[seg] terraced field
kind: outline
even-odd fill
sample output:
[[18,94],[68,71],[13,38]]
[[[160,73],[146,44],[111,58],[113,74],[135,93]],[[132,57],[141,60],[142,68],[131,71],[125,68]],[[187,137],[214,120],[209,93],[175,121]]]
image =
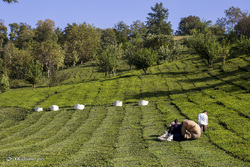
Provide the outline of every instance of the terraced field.
[[[61,71],[61,86],[47,87],[46,83],[34,90],[28,87],[13,89],[0,95],[0,166],[140,166],[250,166],[249,148],[250,112],[249,106],[250,98],[249,92],[250,88],[250,58],[244,57],[231,59],[222,69],[217,63],[214,68],[209,68],[202,62],[196,54],[191,57],[169,63],[151,67],[146,75],[137,70],[122,70],[113,78],[103,78],[104,74],[98,71],[93,65],[89,64]],[[185,119],[191,119],[197,122],[197,115],[204,110],[208,110],[209,122],[208,131],[202,134],[201,139],[190,141],[174,142],[157,142],[157,137],[162,134],[170,122],[177,118],[181,121]],[[75,102],[87,105],[83,111],[73,110]],[[149,106],[138,106],[139,99],[149,100]],[[113,106],[114,100],[123,100],[123,107],[117,107]],[[49,111],[50,104],[60,106],[60,111]],[[37,113],[33,111],[36,106],[43,107],[45,111]]]

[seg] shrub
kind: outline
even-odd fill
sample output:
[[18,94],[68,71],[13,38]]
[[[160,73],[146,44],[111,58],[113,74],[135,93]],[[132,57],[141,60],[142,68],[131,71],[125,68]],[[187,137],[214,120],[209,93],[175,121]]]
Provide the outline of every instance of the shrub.
[[209,65],[210,66],[212,66],[215,58],[219,55],[220,51],[220,46],[215,36],[210,34],[205,34],[207,35],[202,34],[198,34],[198,35],[189,38],[184,41],[188,44],[187,46],[191,47],[199,54],[201,58],[205,59]]
[[134,64],[137,67],[135,68],[141,69],[146,73],[148,68],[154,64],[157,60],[157,55],[153,50],[145,48],[141,49],[140,49],[135,53]]

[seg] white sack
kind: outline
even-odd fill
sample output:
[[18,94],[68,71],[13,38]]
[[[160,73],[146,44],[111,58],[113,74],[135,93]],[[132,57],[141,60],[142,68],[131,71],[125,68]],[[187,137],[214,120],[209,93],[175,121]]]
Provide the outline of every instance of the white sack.
[[139,105],[143,106],[148,105],[149,101],[141,100],[140,101],[138,105],[141,106]]
[[39,107],[36,107],[35,110],[37,112],[43,111],[43,108]]
[[83,110],[85,107],[85,105],[79,104],[75,104],[75,105],[74,109],[77,110]]
[[59,109],[60,108],[56,105],[52,105],[51,107],[50,105],[50,110],[53,111],[58,111]]
[[114,106],[122,106],[122,101],[115,101]]

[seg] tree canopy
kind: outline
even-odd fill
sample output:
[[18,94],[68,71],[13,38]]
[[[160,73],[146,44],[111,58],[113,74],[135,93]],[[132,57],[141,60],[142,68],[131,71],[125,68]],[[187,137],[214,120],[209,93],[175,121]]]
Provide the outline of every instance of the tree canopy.
[[151,13],[148,13],[149,17],[147,17],[147,25],[149,34],[153,34],[160,35],[158,34],[171,35],[173,31],[174,30],[172,30],[170,21],[168,22],[167,22],[169,14],[168,9],[163,7],[163,4],[161,3],[155,3],[157,4],[153,7],[151,7],[152,11]]

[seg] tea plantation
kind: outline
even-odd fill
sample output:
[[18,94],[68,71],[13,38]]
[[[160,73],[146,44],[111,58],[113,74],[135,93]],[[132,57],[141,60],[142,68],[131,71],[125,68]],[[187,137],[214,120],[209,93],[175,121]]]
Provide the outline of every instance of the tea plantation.
[[[97,67],[90,63],[61,71],[55,81],[62,83],[58,86],[48,86],[48,82],[44,81],[34,90],[29,86],[12,89],[0,95],[0,166],[129,166],[217,166],[250,166],[250,145],[249,141],[250,137],[250,104],[250,58],[243,56],[229,59],[226,65],[222,67],[220,62],[215,63],[210,69],[197,55],[187,55],[183,59],[151,67],[146,74],[141,70],[129,70],[125,68],[117,72],[116,76],[104,79],[104,72],[98,71]],[[202,134],[201,138],[197,140],[177,142],[160,142],[156,139],[166,129],[170,122],[177,118],[181,121],[185,119],[191,119],[197,122],[197,115],[207,109],[209,120],[208,131]],[[149,106],[137,106],[140,99],[149,100]],[[86,105],[84,110],[75,110],[73,105],[77,103]],[[59,105],[60,111],[49,111],[50,105]],[[123,101],[123,107],[113,107],[115,100]],[[41,112],[33,112],[38,105],[45,110]]]

